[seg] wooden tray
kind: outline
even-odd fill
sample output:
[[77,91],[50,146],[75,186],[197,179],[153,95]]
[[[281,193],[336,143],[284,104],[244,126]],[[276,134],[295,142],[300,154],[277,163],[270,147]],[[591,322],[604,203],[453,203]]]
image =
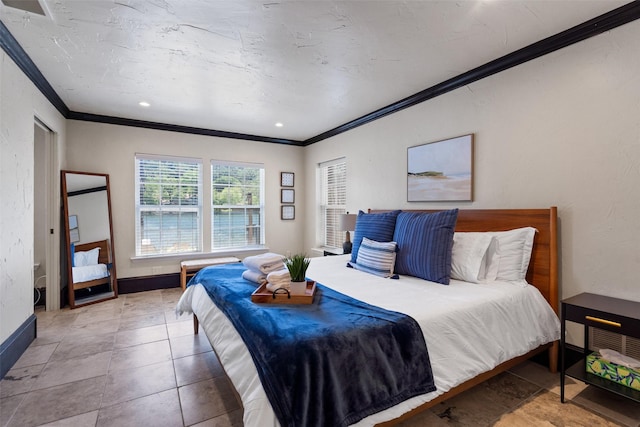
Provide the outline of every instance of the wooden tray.
[[309,280],[307,283],[307,287],[305,295],[292,295],[282,289],[275,293],[266,289],[266,283],[259,286],[251,295],[251,301],[255,303],[287,304],[312,304],[316,288],[316,282]]

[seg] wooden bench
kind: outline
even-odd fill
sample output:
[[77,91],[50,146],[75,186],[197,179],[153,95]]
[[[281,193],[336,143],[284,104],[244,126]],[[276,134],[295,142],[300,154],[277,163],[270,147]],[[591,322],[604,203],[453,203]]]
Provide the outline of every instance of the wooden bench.
[[180,263],[181,271],[181,287],[184,291],[186,289],[187,279],[194,275],[203,268],[214,265],[234,263],[241,262],[237,257],[220,257],[218,258],[186,260]]
[[[183,291],[186,289],[187,279],[193,276],[201,269],[209,266],[234,263],[241,261],[236,257],[220,257],[218,258],[198,259],[181,261],[180,265],[181,269],[180,283]],[[199,323],[196,314],[193,314],[194,333],[198,335]]]

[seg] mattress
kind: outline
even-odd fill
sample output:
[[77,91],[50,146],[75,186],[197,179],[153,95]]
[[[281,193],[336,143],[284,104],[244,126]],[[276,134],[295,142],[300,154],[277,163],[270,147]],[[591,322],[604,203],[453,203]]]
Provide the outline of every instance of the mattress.
[[[308,277],[347,295],[386,309],[401,312],[414,318],[422,329],[428,349],[437,391],[415,397],[361,420],[356,426],[368,426],[394,419],[468,380],[508,360],[526,353],[542,345],[559,339],[560,324],[557,316],[536,288],[530,285],[507,282],[496,282],[489,284],[475,284],[453,280],[447,286],[403,275],[397,280],[383,278],[345,267],[349,255],[314,258],[307,272]],[[211,300],[202,286],[196,284],[188,287],[177,306],[178,312],[192,312],[196,314],[220,361],[239,394],[244,405],[244,426],[279,426],[245,344],[230,322]]]

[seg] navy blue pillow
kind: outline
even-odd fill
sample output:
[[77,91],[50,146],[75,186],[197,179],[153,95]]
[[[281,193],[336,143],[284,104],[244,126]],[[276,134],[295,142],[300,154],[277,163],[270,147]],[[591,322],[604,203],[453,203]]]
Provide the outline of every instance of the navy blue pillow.
[[392,240],[396,223],[396,219],[401,210],[395,210],[390,212],[369,214],[359,211],[357,218],[352,245],[352,253],[351,262],[355,263],[357,260],[358,251],[362,241],[363,237],[379,242],[388,242]]
[[398,274],[410,275],[434,282],[449,285],[451,270],[451,258],[454,232],[457,219],[458,209],[454,209],[435,213],[402,212],[398,215],[393,240],[397,242],[398,252],[396,256],[395,271]]

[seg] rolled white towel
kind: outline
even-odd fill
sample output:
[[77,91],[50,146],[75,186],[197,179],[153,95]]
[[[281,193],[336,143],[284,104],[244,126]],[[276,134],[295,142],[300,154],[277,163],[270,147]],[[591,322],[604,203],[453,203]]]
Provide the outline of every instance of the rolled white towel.
[[288,288],[291,281],[291,277],[288,269],[284,268],[270,273],[267,276],[267,282],[271,284],[281,285]]
[[283,288],[288,290],[290,287],[290,285],[288,284],[283,284],[271,283],[267,283],[266,288],[268,291],[272,292],[278,289]]
[[251,270],[260,272],[264,274],[267,274],[274,271],[282,269],[284,266],[284,256],[279,254],[273,253],[268,252],[263,254],[252,256],[247,257],[243,259],[244,266]]
[[242,275],[242,278],[249,281],[259,284],[265,283],[267,275],[263,273],[257,271],[251,270],[245,270]]

